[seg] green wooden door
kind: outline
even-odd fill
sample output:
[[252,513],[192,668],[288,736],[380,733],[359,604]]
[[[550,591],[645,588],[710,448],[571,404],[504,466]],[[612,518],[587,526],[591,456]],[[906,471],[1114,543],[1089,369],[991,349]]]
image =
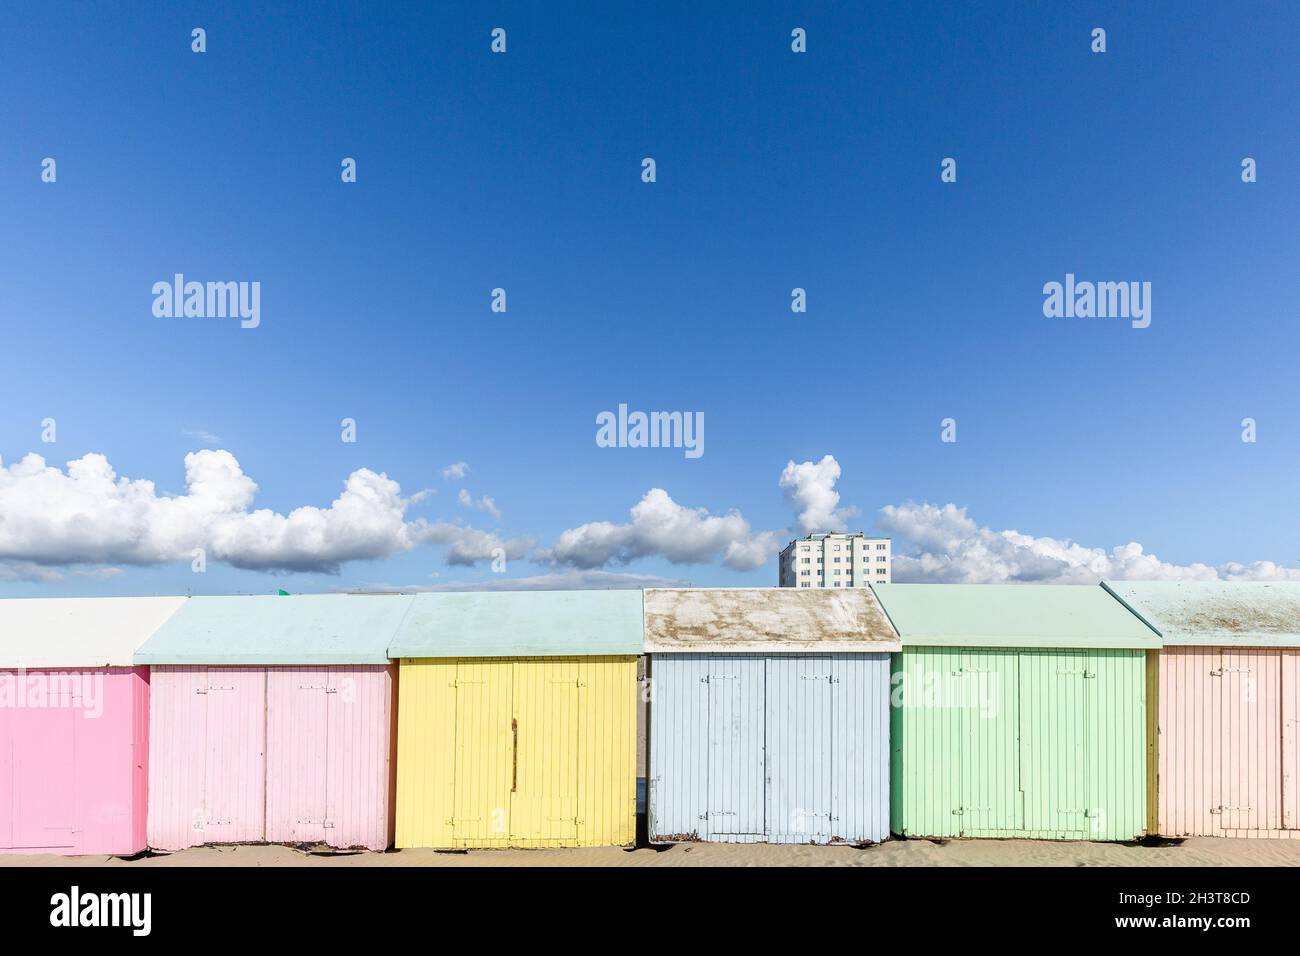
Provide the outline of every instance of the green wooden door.
[[1090,716],[1090,688],[1095,687],[1097,674],[1087,651],[1059,650],[1021,652],[1021,684],[1020,765],[1025,809],[1024,828],[1032,837],[1082,840],[1088,836],[1089,755],[1096,749],[1096,727]]
[[962,686],[960,650],[941,647],[915,647],[893,655],[893,685],[891,689],[891,830],[901,835],[933,837],[959,837],[962,828],[960,774],[965,742],[961,709],[955,705],[953,688]]
[[1004,649],[975,649],[961,651],[960,677],[962,744],[959,749],[960,831],[964,836],[1001,835],[1022,828],[1023,808],[1019,761],[1019,656],[1016,651]]

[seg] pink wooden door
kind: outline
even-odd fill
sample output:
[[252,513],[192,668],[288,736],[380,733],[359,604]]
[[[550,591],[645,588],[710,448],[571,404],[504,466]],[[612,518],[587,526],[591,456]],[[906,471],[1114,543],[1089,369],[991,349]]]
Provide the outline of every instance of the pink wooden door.
[[207,669],[160,664],[151,669],[150,684],[148,760],[147,843],[153,849],[172,851],[203,843],[205,822],[204,795],[207,754]]
[[[13,777],[13,715],[15,711],[11,708],[0,708],[0,849],[8,849],[13,847],[12,837],[13,811],[13,788],[11,784]],[[13,680],[12,674],[0,672],[0,680]]]
[[1300,723],[1300,650],[1289,649],[1281,651],[1282,778],[1282,827],[1288,829],[1300,829]]
[[[69,785],[76,779],[71,769],[76,763],[76,721],[82,719],[79,700],[74,699],[71,706],[53,706],[30,710],[17,708],[13,713],[12,844],[15,848],[49,849],[74,846],[76,840],[76,787]],[[59,755],[68,765],[67,775],[51,786],[49,755]]]
[[327,842],[336,847],[362,847],[381,851],[391,843],[392,777],[393,666],[331,667],[328,699],[328,731]]
[[315,843],[326,841],[326,801],[328,736],[327,701],[330,694],[330,668],[273,667],[269,669],[267,679],[268,736],[267,787],[267,838],[268,842]]
[[1221,682],[1222,658],[1219,648],[1194,646],[1168,646],[1159,655],[1158,813],[1160,833],[1172,837],[1216,834],[1221,830],[1219,807],[1222,802],[1223,754],[1222,708],[1224,693]]
[[265,742],[266,669],[254,667],[209,667],[206,672],[206,736],[204,786],[204,843],[259,842],[265,839]]
[[1280,829],[1281,825],[1282,768],[1281,763],[1281,655],[1276,651],[1237,651],[1224,649],[1220,677],[1222,683],[1223,751],[1220,828],[1230,830]]

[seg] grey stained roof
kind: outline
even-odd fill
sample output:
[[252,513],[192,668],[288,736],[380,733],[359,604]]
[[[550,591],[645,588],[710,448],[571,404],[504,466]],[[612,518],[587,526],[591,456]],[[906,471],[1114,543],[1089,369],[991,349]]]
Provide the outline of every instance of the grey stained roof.
[[646,589],[644,599],[646,652],[740,652],[888,652],[900,650],[898,636],[870,589],[725,588],[717,589]]
[[1300,646],[1300,582],[1225,582],[1221,581],[1137,582],[1106,581],[1103,586],[1159,632],[1167,645],[1290,647]]

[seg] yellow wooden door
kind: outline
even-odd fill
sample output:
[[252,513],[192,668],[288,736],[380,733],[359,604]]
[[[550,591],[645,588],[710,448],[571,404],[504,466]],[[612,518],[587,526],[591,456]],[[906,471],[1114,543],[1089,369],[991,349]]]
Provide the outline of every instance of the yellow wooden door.
[[627,845],[635,839],[636,665],[635,657],[594,657],[590,658],[402,660],[399,685],[397,847]]
[[400,848],[417,847],[449,848],[455,846],[451,823],[454,811],[456,716],[456,662],[430,659],[403,659],[399,665],[397,752],[396,846]]
[[506,844],[511,832],[511,802],[514,767],[515,744],[511,726],[513,690],[511,661],[479,660],[460,660],[456,663],[455,746],[455,794],[452,830],[457,845]]
[[577,751],[577,845],[629,845],[636,840],[636,718],[638,695],[636,657],[582,657],[578,669],[579,681]]
[[571,658],[519,660],[514,667],[515,714],[512,727],[516,746],[510,816],[511,844],[518,846],[573,844],[577,837],[577,752],[579,693],[579,663]]

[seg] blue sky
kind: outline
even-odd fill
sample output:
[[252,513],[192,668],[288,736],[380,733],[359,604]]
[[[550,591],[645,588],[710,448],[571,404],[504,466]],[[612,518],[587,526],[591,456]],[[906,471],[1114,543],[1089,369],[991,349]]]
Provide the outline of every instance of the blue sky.
[[[1296,388],[1300,126],[1295,122],[1297,8],[1292,4],[874,4],[863,10],[804,4],[493,4],[476,9],[319,4],[310,16],[237,4],[58,4],[0,13],[0,322],[0,459],[7,470],[32,453],[57,470],[90,453],[104,455],[118,476],[155,482],[154,496],[184,494],[186,453],[222,449],[258,487],[253,509],[328,508],[358,468],[385,474],[400,485],[406,526],[380,558],[382,528],[334,572],[241,569],[216,558],[196,576],[184,545],[208,532],[146,502],[128,527],[48,474],[40,486],[0,475],[0,595],[219,593],[452,584],[603,571],[720,585],[774,585],[776,556],[738,570],[718,544],[738,534],[757,549],[800,527],[801,504],[778,484],[785,465],[833,457],[841,474],[803,489],[843,526],[894,535],[899,554],[930,554],[942,579],[1076,579],[1092,566],[1044,539],[1103,550],[1137,542],[1174,576],[1190,565],[1300,564],[1294,494],[1300,443]],[[192,279],[260,281],[262,324],[153,316],[151,286],[180,272]],[[1153,322],[1044,318],[1042,286],[1069,273],[1099,281],[1150,281]],[[705,453],[596,446],[594,416],[618,406],[705,413]],[[659,533],[588,527],[563,561],[554,548],[562,533],[594,522],[629,523],[629,509],[656,487],[682,508],[742,514],[747,532],[677,513],[689,546],[672,561]],[[536,545],[495,575],[486,563],[447,565],[449,524]],[[940,183],[942,158],[958,160],[958,182]],[[357,183],[340,182],[341,158],[357,159]],[[807,289],[807,313],[790,312],[791,288]],[[492,28],[507,29],[507,53],[490,53]],[[255,521],[228,546],[236,556],[258,532]],[[190,52],[190,30],[207,29],[207,53]],[[807,29],[807,54],[790,51],[792,28]],[[489,310],[494,287],[507,289],[508,313]],[[939,441],[944,417],[957,419],[957,443]],[[1092,28],[1107,29],[1107,52],[1090,52]],[[1257,160],[1258,182],[1241,182],[1242,158]],[[57,182],[41,182],[42,158],[57,159]],[[966,520],[907,505],[966,508]],[[461,488],[502,514],[458,503]],[[656,160],[657,182],[641,182],[642,158]],[[1244,417],[1257,420],[1258,441],[1241,441]],[[359,440],[340,441],[340,420],[351,417]],[[463,480],[441,477],[452,462],[470,464]],[[57,421],[57,441],[42,442],[43,419]],[[352,554],[341,519],[334,553]],[[608,558],[587,539],[614,536]]]

